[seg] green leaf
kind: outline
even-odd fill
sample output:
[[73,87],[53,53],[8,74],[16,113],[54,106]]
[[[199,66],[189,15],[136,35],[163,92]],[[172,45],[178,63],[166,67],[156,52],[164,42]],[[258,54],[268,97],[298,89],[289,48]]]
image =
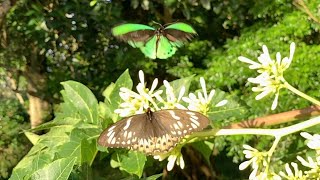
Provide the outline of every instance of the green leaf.
[[85,139],[84,138],[81,142],[81,154],[82,164],[84,163],[88,163],[88,165],[91,165],[97,153],[96,142],[97,141],[94,141],[90,142]]
[[186,89],[185,94],[188,94],[191,83],[194,77],[194,75],[191,76],[175,80],[170,82],[170,84],[173,88],[174,94],[175,94],[177,98],[179,94],[182,87],[183,85]]
[[39,141],[40,137],[40,136],[34,133],[28,131],[24,131],[24,133],[33,145],[34,145]]
[[[117,116],[114,112],[114,110],[118,108],[120,103],[122,102],[122,100],[119,95],[120,89],[120,88],[124,87],[130,89],[132,89],[133,83],[128,70],[126,70],[117,80],[114,84],[109,85],[103,93],[104,97],[105,95],[105,100],[104,104],[102,103],[100,103],[100,109],[103,110],[104,118],[105,119],[112,119],[114,123],[118,118],[118,114]],[[108,123],[104,123],[104,122],[102,123],[104,126],[105,128]]]
[[62,128],[65,127],[76,127],[76,123],[77,124],[82,121],[81,120],[80,118],[70,117],[66,117],[61,113],[57,115],[57,117],[53,120],[48,122],[40,125],[35,128],[34,128],[29,131],[34,131],[32,132],[39,131],[49,129],[53,127],[57,127],[58,126]]
[[211,8],[210,0],[200,0],[201,4],[206,10],[210,10]]
[[114,168],[119,167],[121,171],[122,170],[123,170],[131,174],[135,174],[140,177],[142,176],[143,170],[146,160],[147,160],[145,155],[142,153],[134,151],[128,151],[127,153],[115,152],[112,156],[111,162],[110,162],[112,167]]
[[[113,112],[111,108],[111,106],[108,101],[107,103],[100,102],[99,105],[99,113],[101,118],[102,116],[101,121],[102,121],[101,124],[103,129],[109,126],[109,124],[113,124],[118,118],[118,115]],[[107,105],[108,104],[110,105]]]
[[[241,105],[236,97],[228,95],[224,92],[218,89],[216,89],[215,94],[209,106],[210,108],[210,112],[209,110],[208,115],[209,119],[213,121],[213,123],[218,123],[216,122],[223,123],[218,125],[222,126],[229,125],[230,123],[230,118],[235,118],[240,119],[245,116],[247,112],[243,106]],[[218,103],[223,100],[227,100],[229,102],[223,106],[219,107],[215,107]]]
[[97,2],[97,0],[92,0],[94,1],[90,1],[89,5],[92,6],[94,6]]
[[157,174],[147,177],[146,180],[156,180],[162,176],[164,175],[161,173],[159,174]]
[[31,174],[39,169],[40,169],[49,163],[51,163],[53,159],[53,154],[50,154],[45,151],[42,151],[38,153],[33,155],[29,155],[29,154],[22,159],[14,169],[12,175],[10,179],[29,179],[29,178]]
[[56,127],[51,128],[49,132],[41,136],[40,141],[39,139],[39,144],[45,144],[47,147],[55,149],[60,145],[61,145],[69,141],[70,137],[71,136],[67,134],[69,133],[75,128],[71,126],[63,126],[63,128],[58,126]]
[[109,99],[111,94],[115,87],[115,85],[113,82],[111,83],[110,84],[103,92],[102,95],[107,99],[110,101],[110,99]]
[[14,169],[14,171],[12,173],[11,178],[10,176],[9,180],[23,180],[27,178],[23,178],[28,174],[28,170],[25,168],[21,169]]
[[85,139],[87,139],[91,137],[82,130],[78,129],[74,129],[71,133],[70,137],[70,141],[62,145],[57,153],[60,158],[66,158],[68,157],[77,158],[77,159],[76,163],[80,165],[80,164],[85,163],[91,164],[95,156],[97,150],[96,149],[96,144],[90,143]]
[[[98,124],[98,103],[95,97],[91,91],[85,86],[82,84],[78,82],[72,81],[66,81],[61,83],[64,87],[63,95],[65,103],[68,105],[72,107],[73,111],[72,113],[78,113],[83,120],[84,121],[93,124]],[[62,110],[65,112],[64,108]]]
[[[122,100],[119,95],[120,89],[120,88],[124,87],[130,89],[132,89],[133,83],[128,70],[127,70],[122,74],[121,74],[119,78],[117,80],[114,85],[114,87],[110,93],[110,96],[105,98],[109,100],[110,104],[111,102],[114,106],[118,107],[118,106],[122,101]],[[105,92],[104,94],[106,94]]]
[[75,158],[62,158],[64,159],[59,159],[48,164],[43,168],[35,172],[31,175],[31,179],[38,180],[38,179],[49,180],[58,180],[56,179],[63,180],[67,180],[72,170],[76,160]]
[[[35,154],[41,151],[46,148],[48,147],[44,144],[42,143],[38,143],[34,145],[28,153],[28,156],[31,155]],[[26,155],[25,157],[27,157]]]

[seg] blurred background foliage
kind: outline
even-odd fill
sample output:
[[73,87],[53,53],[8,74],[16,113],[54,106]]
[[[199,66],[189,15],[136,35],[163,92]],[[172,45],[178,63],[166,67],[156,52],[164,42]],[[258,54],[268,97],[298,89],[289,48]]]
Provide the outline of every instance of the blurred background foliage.
[[[200,75],[206,78],[208,89],[215,88],[237,97],[248,113],[240,118],[235,117],[232,121],[237,121],[308,106],[308,102],[284,91],[281,95],[277,111],[270,112],[271,99],[266,98],[261,101],[254,101],[255,94],[251,92],[251,85],[246,82],[247,78],[256,75],[254,71],[248,70],[247,65],[238,61],[237,57],[241,55],[255,60],[260,53],[262,44],[267,45],[273,58],[278,51],[284,56],[289,56],[289,44],[294,41],[297,46],[293,61],[285,77],[289,83],[315,98],[320,98],[318,91],[320,62],[318,58],[320,54],[320,39],[319,28],[320,10],[319,1],[285,0],[246,1],[226,0],[166,0],[162,1],[154,0],[92,0],[45,0],[41,1],[21,0],[2,0],[0,11],[0,43],[0,83],[1,87],[0,120],[0,178],[7,178],[12,168],[27,151],[30,145],[21,133],[22,129],[51,120],[54,116],[54,110],[58,108],[61,98],[60,90],[62,89],[60,82],[68,80],[74,80],[82,83],[91,89],[99,100],[103,100],[102,93],[106,86],[117,79],[124,70],[129,69],[132,77],[137,78],[137,73],[140,68],[144,71],[149,82],[154,78],[172,80],[196,74],[196,80]],[[180,48],[174,56],[166,60],[149,60],[137,49],[132,48],[125,43],[117,41],[111,34],[110,29],[115,25],[126,22],[146,24],[156,26],[155,22],[164,24],[178,20],[188,22],[198,31],[198,37],[184,47]],[[270,146],[267,138],[242,137],[218,138],[214,139],[217,150],[211,158],[213,171],[220,177],[239,176],[239,173],[230,173],[226,169],[235,172],[238,167],[231,162],[238,163],[243,157],[239,154],[243,142],[249,141],[257,147]],[[146,164],[146,174],[153,174],[160,171],[150,168],[154,164]],[[176,170],[180,176],[189,177],[188,171]],[[40,114],[40,118],[32,113],[35,107]],[[289,143],[280,148],[287,152]],[[97,162],[93,165],[104,166],[103,162]],[[194,84],[194,90],[200,85]]]

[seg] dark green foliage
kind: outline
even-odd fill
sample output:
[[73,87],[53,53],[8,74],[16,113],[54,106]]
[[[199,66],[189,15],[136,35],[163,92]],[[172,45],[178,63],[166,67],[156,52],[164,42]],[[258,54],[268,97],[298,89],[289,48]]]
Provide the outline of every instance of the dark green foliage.
[[[279,105],[275,112],[270,110],[273,97],[267,97],[259,101],[254,100],[256,94],[251,91],[252,85],[247,83],[247,78],[257,76],[256,72],[236,59],[241,55],[256,61],[264,43],[274,59],[277,51],[281,52],[282,57],[289,55],[289,42],[296,42],[296,51],[291,66],[284,75],[287,81],[295,87],[315,98],[320,98],[318,87],[320,74],[319,67],[320,40],[319,25],[306,14],[304,10],[295,6],[291,0],[265,1],[209,0],[187,1],[170,0],[160,1],[153,0],[111,1],[100,0],[70,1],[65,0],[53,1],[35,1],[27,0],[17,2],[7,15],[1,26],[1,37],[0,60],[0,82],[6,81],[9,71],[16,79],[24,75],[27,82],[20,85],[19,90],[24,91],[30,82],[25,71],[32,61],[39,62],[40,73],[46,77],[44,91],[38,95],[56,105],[57,109],[55,120],[38,128],[51,131],[41,137],[41,143],[33,147],[28,156],[32,159],[39,158],[38,153],[43,153],[38,169],[48,165],[57,170],[56,164],[60,163],[69,168],[73,163],[80,167],[70,172],[71,176],[78,179],[91,173],[101,177],[130,177],[129,173],[110,167],[110,160],[117,168],[133,156],[127,152],[105,152],[96,157],[95,137],[106,127],[118,119],[113,112],[119,104],[119,98],[112,102],[108,97],[117,95],[120,87],[125,86],[131,89],[137,82],[137,72],[141,69],[145,71],[147,83],[156,78],[171,80],[193,76],[197,80],[203,75],[207,83],[207,89],[219,89],[216,93],[223,94],[241,106],[224,115],[211,113],[211,118],[217,119],[213,125],[220,127],[244,120],[270,114],[308,106],[309,102],[296,96],[285,90],[280,93]],[[124,43],[118,42],[111,34],[111,27],[120,23],[137,23],[153,25],[153,21],[165,24],[177,20],[185,21],[194,27],[199,36],[178,51],[167,61],[150,60],[137,50]],[[208,155],[209,150],[197,150],[203,159],[202,165],[222,163],[210,169],[228,180],[230,171],[222,171],[219,167],[229,168],[233,162],[238,163],[243,161],[242,144],[247,143],[264,150],[272,141],[264,137],[238,136],[236,137],[218,137],[210,140],[214,145],[213,149],[220,152],[218,159],[213,155]],[[4,129],[11,129],[5,135],[1,134],[0,147],[5,147],[12,156],[0,156],[0,158],[11,157],[9,161],[0,159],[0,163],[9,163],[1,167],[0,176],[7,177],[6,173],[28,149],[19,142],[27,143],[23,135],[16,135],[22,129],[28,128],[25,122],[28,118],[20,111],[12,111],[19,105],[10,103],[0,103],[0,109],[4,120],[0,121],[0,133]],[[279,163],[291,161],[285,155],[294,156],[301,145],[301,139],[293,136],[283,141],[279,150],[283,150],[277,158]],[[161,173],[167,163],[147,159],[144,171],[138,169],[122,168],[137,176],[147,177]],[[87,89],[78,94],[92,107],[88,109],[73,103],[73,91],[74,82],[64,83],[65,91],[59,93],[62,88],[60,83],[71,79],[80,82],[89,88],[94,94]],[[320,17],[317,1],[307,1],[307,6],[316,18]],[[119,81],[105,90],[106,86],[115,81],[125,69],[130,69],[132,81],[122,80],[130,77],[128,73],[123,74]],[[181,171],[177,167],[169,177],[178,172],[179,178],[189,171]],[[190,86],[191,90],[200,89],[199,83],[194,81]],[[20,162],[24,166],[29,166],[28,159]],[[17,173],[23,174],[26,170],[18,168]],[[55,134],[63,134],[62,138],[54,138]],[[73,155],[81,159],[68,159]],[[122,158],[116,159],[112,153]],[[64,104],[59,105],[63,97]],[[146,161],[143,156],[140,161]],[[232,168],[235,172],[238,168]],[[30,177],[38,177],[30,174]]]
[[0,107],[0,163],[0,179],[5,179],[9,177],[13,168],[28,151],[32,145],[23,134],[23,130],[29,129],[29,125],[27,122],[28,116],[25,111],[18,102],[12,99],[1,99],[0,102],[1,106]]

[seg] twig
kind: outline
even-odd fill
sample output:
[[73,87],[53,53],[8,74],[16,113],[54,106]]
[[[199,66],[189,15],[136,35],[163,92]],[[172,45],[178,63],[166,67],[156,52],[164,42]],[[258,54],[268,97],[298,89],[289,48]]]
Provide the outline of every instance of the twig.
[[225,129],[238,129],[245,128],[262,127],[280,124],[297,120],[301,119],[305,119],[318,115],[320,115],[320,106],[311,106],[306,108],[280,113],[271,115],[270,115],[263,117],[259,117],[254,119],[241,122],[232,124],[222,128]]
[[319,24],[320,24],[320,21],[314,16],[306,5],[303,0],[296,0],[294,1],[293,2],[293,3],[296,7],[301,9],[307,14],[308,14],[309,17],[313,20]]

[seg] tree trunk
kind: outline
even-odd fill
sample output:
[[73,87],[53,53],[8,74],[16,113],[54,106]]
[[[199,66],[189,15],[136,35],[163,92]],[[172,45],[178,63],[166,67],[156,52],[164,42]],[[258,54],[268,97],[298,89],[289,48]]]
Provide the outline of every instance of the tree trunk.
[[[28,49],[29,53],[23,53],[27,59],[27,64],[23,70],[19,69],[11,69],[11,67],[7,67],[8,75],[9,84],[11,85],[11,89],[15,92],[17,97],[21,104],[24,104],[23,96],[19,92],[19,84],[15,81],[19,79],[20,74],[16,74],[19,72],[17,71],[22,72],[27,81],[27,96],[29,100],[29,104],[28,111],[29,114],[31,127],[33,128],[43,123],[50,111],[50,107],[48,101],[46,101],[47,89],[47,83],[45,59],[42,54],[40,56],[39,50],[37,46],[31,42],[26,48]],[[7,35],[6,31],[3,27],[5,20],[6,15],[10,10],[16,3],[16,0],[2,0],[0,3],[0,38],[1,36],[0,46],[3,48],[7,48],[8,44]]]
[[37,46],[33,45],[35,46],[30,46],[31,50],[31,55],[28,60],[25,72],[24,73],[28,83],[27,89],[27,93],[29,101],[29,110],[28,110],[30,118],[31,128],[34,128],[43,123],[46,118],[47,118],[50,107],[48,102],[45,99],[47,91],[47,79],[46,74],[44,68],[45,68],[44,63],[45,60],[43,56],[40,55]]
[[47,104],[46,102],[35,96],[28,94],[29,104],[29,112],[28,110],[30,117],[31,128],[34,128],[43,123],[43,110]]

